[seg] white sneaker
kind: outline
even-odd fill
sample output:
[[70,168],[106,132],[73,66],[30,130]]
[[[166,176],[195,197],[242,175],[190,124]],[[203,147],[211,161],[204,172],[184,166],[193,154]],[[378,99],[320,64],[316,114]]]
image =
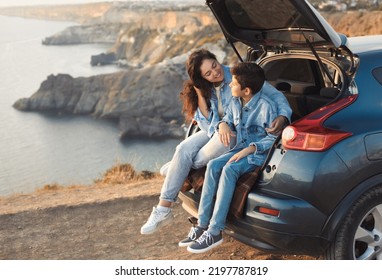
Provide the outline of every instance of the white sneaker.
[[148,220],[141,228],[141,234],[151,234],[153,233],[160,228],[172,222],[173,218],[173,214],[171,208],[168,213],[159,211],[156,207],[153,207],[153,210]]

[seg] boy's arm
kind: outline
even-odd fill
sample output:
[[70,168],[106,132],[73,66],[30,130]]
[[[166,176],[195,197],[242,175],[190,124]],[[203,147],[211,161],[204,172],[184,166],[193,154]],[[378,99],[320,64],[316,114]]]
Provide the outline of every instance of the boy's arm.
[[263,154],[261,153],[266,153],[270,149],[277,137],[271,134],[267,134],[267,136],[256,142],[252,142],[248,145],[251,146],[255,146],[256,148],[256,153]]
[[264,89],[265,90],[265,94],[269,97],[277,104],[277,108],[278,116],[284,116],[290,123],[291,119],[292,110],[284,94],[269,84],[268,83]]
[[256,146],[250,145],[250,146],[243,149],[237,153],[232,156],[229,160],[228,162],[236,162],[243,158],[247,157],[247,156],[256,152]]
[[275,135],[279,135],[284,128],[290,123],[290,120],[286,117],[284,115],[280,115],[274,119],[269,128],[265,128],[267,132]]
[[271,85],[267,83],[264,88],[265,94],[266,95],[274,101],[277,105],[277,112],[278,116],[277,118],[273,120],[270,127],[266,129],[268,133],[270,133],[276,135],[280,134],[283,128],[290,123],[291,123],[291,120],[292,110],[286,98],[283,93],[282,93]]
[[248,147],[245,148],[240,151],[232,156],[229,160],[228,162],[238,161],[243,158],[247,157],[248,155],[256,153],[260,154],[266,152],[270,149],[274,142],[276,138],[276,137],[272,135],[268,135],[259,141],[255,142],[251,142]]

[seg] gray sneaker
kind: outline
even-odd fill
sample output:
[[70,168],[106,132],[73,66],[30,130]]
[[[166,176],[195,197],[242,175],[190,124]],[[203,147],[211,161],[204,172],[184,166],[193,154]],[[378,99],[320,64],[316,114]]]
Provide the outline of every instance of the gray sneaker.
[[206,229],[204,229],[200,227],[196,227],[192,226],[190,231],[187,238],[186,238],[182,240],[178,243],[179,247],[185,247],[190,245],[195,241],[202,235],[205,230]]
[[147,222],[142,226],[140,230],[141,234],[151,234],[158,230],[160,228],[166,225],[171,223],[174,217],[171,208],[168,213],[159,211],[156,207],[153,207],[153,210]]
[[223,240],[222,234],[214,235],[210,234],[208,231],[204,231],[204,232],[197,240],[187,247],[187,250],[192,253],[202,253],[206,252],[219,245],[222,244]]

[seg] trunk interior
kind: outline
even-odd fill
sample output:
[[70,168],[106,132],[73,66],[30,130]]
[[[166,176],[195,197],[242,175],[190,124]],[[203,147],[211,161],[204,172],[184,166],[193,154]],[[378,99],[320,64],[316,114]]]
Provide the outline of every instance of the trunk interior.
[[329,71],[332,77],[326,77],[321,70],[319,63],[315,59],[289,56],[283,58],[261,61],[262,66],[265,71],[267,80],[285,95],[293,111],[291,121],[293,122],[326,105],[332,101],[338,96],[340,92],[339,88],[342,83],[341,71],[333,65],[327,64],[325,66]]

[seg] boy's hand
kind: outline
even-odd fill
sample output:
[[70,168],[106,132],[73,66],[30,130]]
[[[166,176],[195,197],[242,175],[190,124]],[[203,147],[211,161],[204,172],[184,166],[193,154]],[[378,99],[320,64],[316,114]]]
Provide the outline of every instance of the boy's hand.
[[272,122],[270,127],[265,129],[268,133],[275,135],[279,135],[285,126],[288,125],[289,122],[287,118],[283,116],[279,116]]
[[250,146],[246,148],[245,148],[239,152],[235,154],[229,159],[228,163],[233,162],[237,162],[243,158],[244,158],[251,154],[256,152],[256,146]]
[[224,145],[228,147],[230,144],[230,140],[231,136],[235,136],[235,135],[231,130],[227,123],[223,122],[219,124],[219,138],[220,140]]

